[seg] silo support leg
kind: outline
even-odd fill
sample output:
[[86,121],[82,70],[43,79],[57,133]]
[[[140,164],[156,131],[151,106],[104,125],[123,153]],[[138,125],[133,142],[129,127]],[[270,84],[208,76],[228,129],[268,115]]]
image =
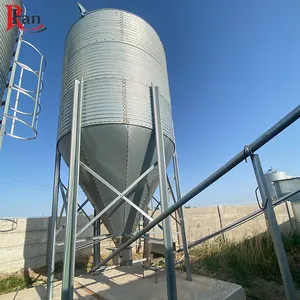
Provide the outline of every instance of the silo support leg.
[[74,278],[75,260],[76,242],[77,210],[79,177],[80,163],[80,150],[81,128],[81,113],[82,87],[83,81],[75,80],[74,94],[72,126],[71,136],[70,155],[69,180],[68,181],[67,206],[67,215],[65,239],[64,260],[62,283],[62,289],[61,300],[73,300]]
[[[167,175],[165,155],[163,134],[161,117],[160,110],[159,89],[152,84],[152,95],[154,114],[156,143],[157,151],[158,162],[159,180],[159,184],[161,204],[162,214],[168,209],[168,196]],[[170,300],[177,300],[177,296],[176,279],[173,248],[171,229],[170,218],[169,216],[163,220],[163,232],[165,251],[166,275],[167,288],[168,298]]]
[[[182,240],[183,244],[184,254],[186,273],[186,276],[187,280],[192,281],[191,268],[188,249],[188,241],[187,243],[185,224],[183,211],[182,206],[178,208],[179,219],[180,221]],[[181,198],[180,180],[179,173],[177,157],[176,151],[173,155],[173,165],[175,177],[176,190],[177,196],[177,200],[178,202]]]
[[[100,245],[101,245],[99,240],[99,243],[94,244],[93,249],[93,266],[97,265],[100,261]],[[94,237],[100,236],[101,232],[100,231],[100,219],[97,219],[94,223]],[[94,211],[94,216],[97,216],[97,212],[95,208]]]
[[[289,267],[287,258],[282,239],[280,230],[278,225],[276,219],[273,206],[271,202],[271,199],[263,171],[259,157],[257,154],[251,154],[251,158],[253,167],[258,185],[260,192],[263,204],[265,208],[264,212],[267,220],[268,225],[268,229],[271,236],[276,254],[279,267],[284,285],[286,297],[289,300],[297,300],[295,290],[292,278]],[[270,201],[270,203],[267,202]]]
[[54,177],[53,192],[52,213],[50,221],[49,233],[48,250],[49,248],[48,257],[48,270],[47,293],[47,300],[51,300],[53,296],[54,273],[55,271],[55,253],[56,238],[57,216],[58,211],[59,189],[59,184],[60,170],[61,156],[58,150],[56,150],[55,164]]

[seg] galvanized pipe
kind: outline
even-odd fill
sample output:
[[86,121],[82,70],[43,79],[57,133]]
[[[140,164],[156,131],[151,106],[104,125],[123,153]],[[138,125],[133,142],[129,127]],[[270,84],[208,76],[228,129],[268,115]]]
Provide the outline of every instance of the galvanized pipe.
[[[65,207],[66,212],[67,214],[67,197],[65,192],[63,188],[61,187],[64,185],[60,184],[61,189],[61,193],[63,201],[63,205],[61,213],[58,224],[60,224],[61,218],[62,218],[62,214]],[[77,214],[82,210],[88,220],[90,221],[91,220],[87,215],[83,209],[83,207],[87,202],[84,203],[84,204],[80,206],[78,203]],[[66,225],[66,223],[64,223],[64,224],[60,226],[56,233],[57,236],[60,232],[60,231],[64,229]],[[88,201],[87,199],[86,201]]]
[[[181,230],[182,240],[184,251],[184,255],[186,272],[186,276],[188,281],[192,281],[191,269],[189,255],[188,248],[188,244],[186,236],[185,224],[182,206],[178,208],[178,212],[180,221]],[[177,196],[177,200],[181,199],[181,194],[180,181],[178,163],[177,159],[177,155],[176,151],[173,155],[173,163],[175,178]],[[171,190],[171,185],[170,188]]]
[[83,80],[79,81],[75,80],[74,92],[72,128],[71,134],[70,153],[69,182],[68,180],[67,210],[66,231],[65,238],[64,261],[62,283],[61,300],[73,300],[74,280],[75,259],[76,243],[77,212],[78,192],[80,165],[80,152],[81,130],[82,95],[83,85]]
[[[237,226],[250,220],[264,213],[263,209],[259,209],[255,211],[226,226],[221,229],[214,232],[191,243],[188,246],[189,249],[193,248],[198,245],[221,234],[227,231],[232,229]],[[298,193],[300,193],[300,189],[298,189],[275,201],[272,204],[274,207],[289,199],[289,198]],[[181,252],[185,250],[181,248],[177,250],[177,252]]]
[[[179,217],[178,212],[177,210],[174,214],[174,216],[172,215],[170,215],[175,222],[176,232],[179,233],[175,236],[177,236],[177,240],[178,246],[181,245],[181,241],[180,236],[182,234],[179,234],[180,230],[179,228],[180,222],[178,221]],[[167,178],[169,189],[170,194],[172,199],[175,204],[176,200],[170,181],[168,176],[167,174]]]
[[[64,211],[66,212],[67,211],[66,206],[66,196],[64,190],[62,189],[60,183],[59,185],[59,189],[61,193],[63,201],[63,204],[61,208],[60,215],[59,214],[57,225],[60,225],[61,223],[61,221]],[[57,230],[56,235],[65,227],[65,224],[64,224]]]
[[59,180],[60,174],[61,156],[58,150],[56,150],[55,163],[54,176],[53,193],[52,212],[50,221],[49,234],[49,240],[48,244],[49,246],[48,261],[48,270],[47,293],[47,300],[51,300],[53,296],[54,273],[55,271],[55,253],[56,239],[57,217],[58,210],[59,190]]
[[95,239],[89,239],[91,240],[87,243],[86,244],[80,245],[76,247],[76,251],[98,244],[100,245],[101,241],[103,241],[114,237],[114,235],[110,235],[108,236],[103,236],[103,238]]
[[[93,264],[94,266],[98,264],[100,261],[100,240],[99,243],[95,243],[93,247]],[[97,219],[94,223],[94,236],[99,236],[101,232],[100,231],[100,219]],[[94,209],[94,217],[98,216],[97,215],[97,212],[95,208]]]
[[[159,215],[155,220],[150,223],[144,228],[134,236],[132,237],[120,247],[112,254],[107,257],[99,264],[92,269],[91,272],[95,272],[99,267],[105,264],[109,261],[116,255],[125,249],[167,217],[190,200],[212,184],[235,167],[250,155],[243,150],[234,157],[224,165],[198,185],[174,204],[167,210]],[[298,106],[273,126],[249,145],[249,149],[254,152],[260,148],[289,126],[293,123],[300,118],[300,104]]]
[[[158,87],[152,84],[152,95],[154,115],[155,127],[155,133],[157,153],[158,164],[159,180],[159,184],[161,207],[162,213],[168,210],[168,194],[167,175],[165,154],[164,145],[164,138],[163,134],[162,125],[160,105],[160,98],[159,91]],[[169,300],[177,300],[177,293],[176,282],[175,269],[173,247],[170,218],[168,217],[162,220],[163,226],[163,232],[166,272],[167,294]]]
[[[95,172],[89,167],[82,162],[80,162],[80,165],[93,176],[105,185],[120,197],[133,207],[140,213],[149,220],[152,221],[154,220],[149,216],[141,209],[135,204],[125,196],[124,192],[122,193],[120,192],[115,188],[108,182],[103,178]],[[153,167],[154,169],[154,166]]]
[[[67,197],[65,191],[66,190],[67,192],[67,188],[60,182],[60,186],[61,194],[63,200],[63,204],[61,212],[59,218],[58,225],[59,225],[61,220],[64,208],[67,214]],[[87,215],[83,208],[84,206],[88,201],[88,199],[86,199],[84,203],[81,205],[78,204],[77,212],[78,214],[81,210],[82,211],[88,220],[91,221],[90,217]],[[61,230],[65,228],[66,223],[64,223],[64,224],[60,226],[56,233],[57,236],[59,234]]]
[[79,202],[77,205],[78,207],[77,212],[79,213],[81,210],[82,212],[89,221],[91,221],[90,217],[89,217],[83,208],[89,201],[87,198],[80,206]]
[[[110,270],[116,269],[120,267],[120,265],[111,265],[113,266],[109,266],[101,271],[102,273]],[[132,264],[135,264],[147,261],[147,258],[142,258],[144,259],[140,259],[138,260],[132,261]]]
[[151,218],[152,217],[153,217],[155,213],[158,209],[160,206],[160,200],[159,202],[156,198],[152,197],[156,202],[157,204],[154,209],[155,210],[152,210]]
[[[103,235],[102,235],[91,237],[89,237],[77,239],[76,240],[77,245],[79,243],[94,241],[95,241],[111,238],[115,235],[105,234]],[[65,244],[64,241],[60,241],[62,242],[58,242],[57,241],[56,246],[61,246]]]
[[[173,191],[171,187],[170,182],[168,178],[167,176],[168,185],[171,193],[171,195],[172,199],[173,197],[174,203],[176,202]],[[176,226],[177,225],[181,223],[172,215],[170,215],[172,219],[176,222]],[[157,198],[151,197],[158,203],[156,207],[158,208],[161,204],[161,202],[156,199]],[[153,214],[152,212],[151,218],[152,218],[155,212],[157,209],[154,212]],[[162,227],[159,229],[163,229]],[[176,227],[177,229],[177,226]]]
[[[77,237],[82,234],[85,230],[93,224],[95,220],[99,218],[114,205],[119,201],[134,188],[137,184],[153,170],[156,166],[156,163],[149,168],[138,178],[121,193],[111,202],[95,217],[89,222],[80,230],[77,232],[76,237]],[[80,163],[82,167],[83,167],[94,176],[98,178],[98,174],[91,170],[91,169],[81,162]]]
[[268,226],[268,230],[271,236],[273,242],[274,248],[276,254],[279,267],[285,290],[285,293],[288,300],[296,300],[296,295],[292,277],[291,275],[287,257],[282,239],[280,230],[276,220],[275,211],[274,213],[273,205],[270,205],[272,200],[269,191],[263,171],[259,157],[257,154],[251,155],[251,159],[254,171],[264,207],[265,207],[264,211]]

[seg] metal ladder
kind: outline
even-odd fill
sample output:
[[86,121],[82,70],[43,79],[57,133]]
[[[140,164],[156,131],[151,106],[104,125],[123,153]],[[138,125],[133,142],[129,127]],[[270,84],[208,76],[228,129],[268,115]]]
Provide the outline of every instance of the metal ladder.
[[[1,102],[1,106],[4,106],[4,111],[0,126],[0,150],[3,142],[3,138],[5,134],[14,138],[24,140],[31,140],[36,138],[38,133],[37,129],[38,125],[38,116],[41,110],[40,99],[41,101],[41,93],[43,89],[43,78],[46,62],[43,55],[37,48],[27,41],[23,39],[23,30],[19,30],[19,34],[13,58],[13,63],[11,69],[10,78],[7,86],[7,90],[5,100]],[[39,58],[38,65],[38,70],[35,70],[31,67],[19,61],[20,51],[23,46],[30,47],[27,49],[37,54]],[[25,89],[22,85],[24,81],[24,78],[28,80],[28,75],[29,73],[34,80],[32,84],[33,88],[31,89]],[[25,100],[29,100],[31,103],[25,107],[31,107],[27,111],[23,108]],[[20,129],[16,133],[16,127],[20,127]]]

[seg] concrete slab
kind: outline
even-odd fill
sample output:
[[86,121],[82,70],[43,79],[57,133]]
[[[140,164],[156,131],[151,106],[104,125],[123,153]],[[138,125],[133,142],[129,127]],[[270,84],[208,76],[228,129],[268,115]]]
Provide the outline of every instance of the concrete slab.
[[[141,266],[123,267],[119,269],[111,270],[98,275],[86,275],[75,278],[75,284],[74,299],[123,300],[123,299],[140,300],[166,300],[167,298],[165,275],[164,271],[157,274],[158,283],[155,283],[155,275],[153,271],[149,270],[145,271],[145,276],[143,279],[143,270]],[[246,298],[244,290],[241,286],[234,284],[201,276],[193,275],[193,282],[186,281],[184,273],[176,272],[177,282],[178,300],[245,300]],[[15,293],[0,296],[0,300],[32,300],[45,299],[46,291],[44,286],[38,287],[22,291],[17,294]],[[56,283],[54,291],[55,300],[60,300],[61,283]]]
[[[96,294],[100,295],[106,300],[119,300],[123,299],[142,300],[163,300],[167,299],[165,272],[160,272],[156,275],[159,282],[155,283],[155,275],[153,271],[149,270],[145,271],[145,278],[143,278],[143,271],[142,267],[137,266],[135,267],[126,267],[116,270],[111,270],[98,275],[87,275],[76,278],[76,282],[84,286]],[[177,282],[178,300],[206,300],[210,299],[215,300],[242,300],[246,299],[244,289],[238,285],[201,276],[193,275],[193,282],[187,281],[184,273],[178,272],[176,273]]]
[[[46,300],[46,286],[42,285],[39,286],[19,291],[20,292],[15,292],[3,295],[0,296],[0,299],[3,300]],[[84,299],[87,300],[93,300],[97,299],[87,290],[83,289],[81,285],[76,284],[76,281],[75,283],[74,300]],[[61,282],[59,282],[55,284],[54,291],[54,295],[53,300],[60,300],[61,298]]]

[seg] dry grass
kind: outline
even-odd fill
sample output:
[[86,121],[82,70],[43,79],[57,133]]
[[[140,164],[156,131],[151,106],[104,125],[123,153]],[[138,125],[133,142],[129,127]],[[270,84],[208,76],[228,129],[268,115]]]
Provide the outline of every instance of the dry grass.
[[17,274],[13,274],[8,277],[1,278],[0,281],[0,295],[3,294],[11,292],[16,290],[17,288],[22,289],[26,287],[26,282],[25,277]]
[[[192,269],[193,273],[228,281],[242,285],[246,289],[247,299],[254,300],[285,300],[284,291],[275,253],[272,242],[268,234],[261,234],[252,238],[248,238],[243,241],[236,241],[232,239],[224,239],[220,238],[207,242],[196,248],[191,250],[190,254],[192,263]],[[15,273],[0,277],[0,294],[7,293],[40,284],[46,283],[47,268],[42,268],[35,271],[28,270]],[[300,288],[300,235],[282,236],[285,245],[292,274],[296,288]],[[92,263],[92,259],[88,258],[76,263],[76,275],[85,273],[91,269]],[[62,263],[57,263],[55,276],[56,280],[60,280],[62,273]],[[133,254],[134,259],[140,258],[142,254]]]
[[[267,234],[260,234],[258,236],[241,241],[217,239],[213,241],[207,242],[191,251],[192,269],[194,273],[229,281],[242,285],[246,289],[247,299],[258,299],[262,300],[277,299],[284,299],[284,292],[276,256],[270,236]],[[282,236],[287,253],[292,275],[298,289],[300,286],[300,235],[292,235],[290,236]]]
[[1,274],[0,281],[0,295],[31,287],[46,283],[46,277],[40,274],[35,273],[34,271],[28,270],[22,270],[11,274]]
[[[17,272],[8,274],[0,274],[0,295],[31,287],[36,286],[47,283],[47,267],[43,267],[35,270],[31,270],[30,268],[23,269]],[[76,262],[75,275],[77,276],[87,272],[90,268],[90,258],[86,258],[80,260]],[[62,261],[55,264],[55,280],[61,280],[62,277],[63,265]]]

